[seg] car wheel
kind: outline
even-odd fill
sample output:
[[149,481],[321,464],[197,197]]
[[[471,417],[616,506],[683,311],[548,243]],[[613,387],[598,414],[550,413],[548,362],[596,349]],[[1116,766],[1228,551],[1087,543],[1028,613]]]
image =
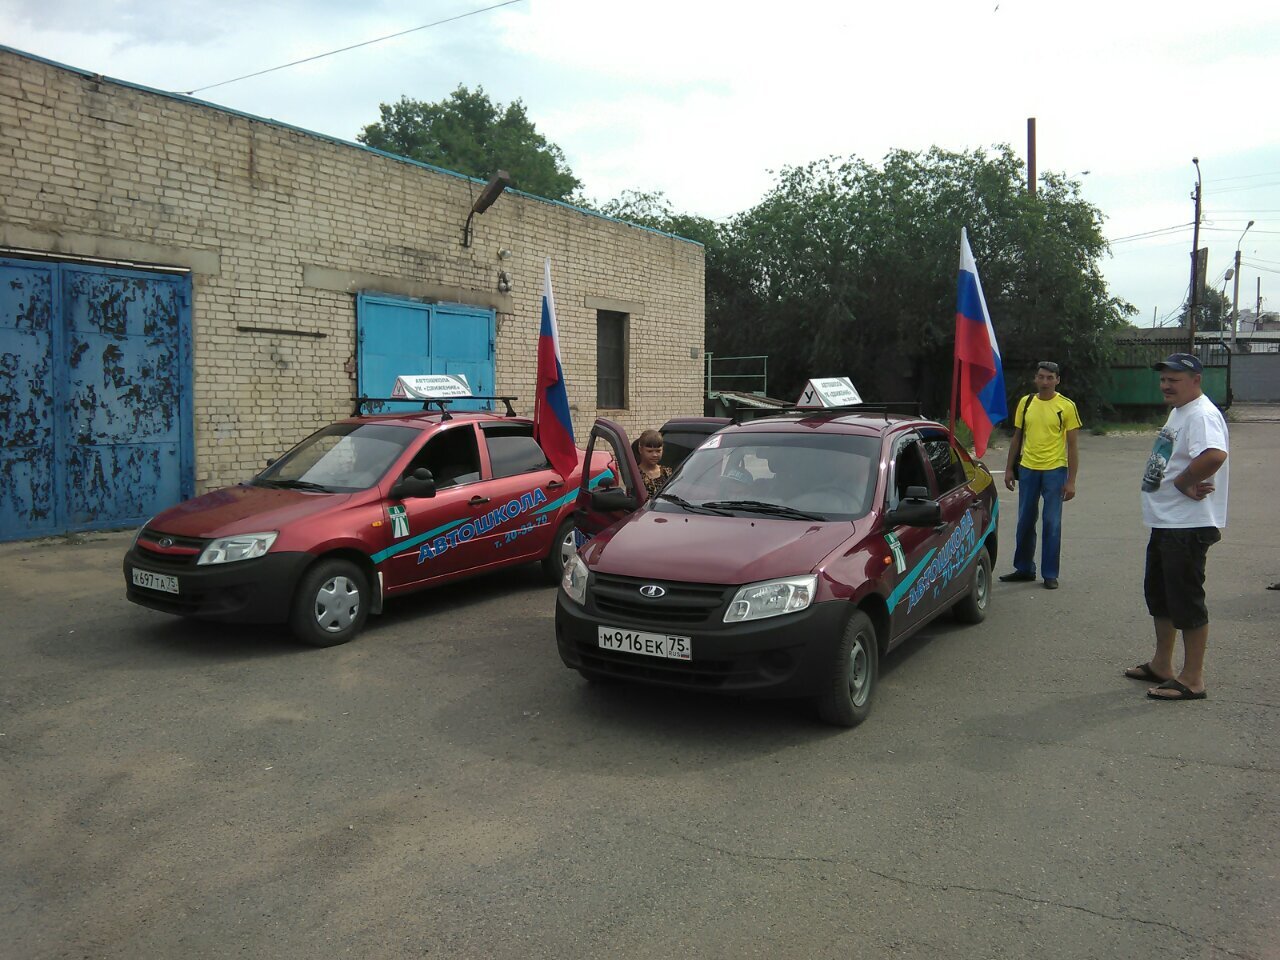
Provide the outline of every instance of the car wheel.
[[563,574],[565,566],[577,549],[574,532],[574,522],[572,518],[568,518],[560,524],[556,531],[549,554],[541,561],[543,572],[551,582],[558,584]]
[[953,606],[952,611],[955,618],[962,623],[975,624],[982,622],[985,618],[990,600],[991,576],[991,563],[987,549],[983,547],[979,551],[976,558],[969,592]]
[[815,699],[819,716],[828,723],[846,727],[858,726],[869,715],[874,691],[878,678],[878,647],[874,625],[866,614],[859,610],[851,615],[838,645],[826,687]]
[[322,561],[312,567],[302,578],[295,594],[290,620],[291,630],[300,641],[313,646],[324,647],[345,643],[354,637],[363,626],[368,614],[370,598],[367,580],[360,568],[350,561],[335,558]]

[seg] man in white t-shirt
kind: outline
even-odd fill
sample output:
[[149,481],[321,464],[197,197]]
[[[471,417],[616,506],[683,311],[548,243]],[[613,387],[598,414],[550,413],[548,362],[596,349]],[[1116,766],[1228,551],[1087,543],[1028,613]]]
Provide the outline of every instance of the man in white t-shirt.
[[[1227,522],[1228,484],[1228,431],[1222,414],[1202,390],[1202,363],[1195,356],[1179,352],[1155,365],[1165,401],[1172,409],[1154,444],[1142,480],[1143,522],[1152,529],[1147,549],[1144,594],[1155,627],[1156,651],[1150,661],[1125,671],[1125,676],[1159,684],[1146,692],[1155,700],[1197,700],[1205,698],[1204,664],[1209,622],[1204,590],[1207,549],[1219,540]],[[1173,657],[1179,630],[1183,636],[1184,659],[1181,671],[1174,674]]]

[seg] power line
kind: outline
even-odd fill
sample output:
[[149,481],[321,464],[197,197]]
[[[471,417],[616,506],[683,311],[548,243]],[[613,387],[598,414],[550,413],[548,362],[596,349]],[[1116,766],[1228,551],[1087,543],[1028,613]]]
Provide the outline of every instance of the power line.
[[1267,172],[1227,177],[1208,179],[1204,181],[1207,184],[1252,179],[1276,175],[1276,171],[1267,171]]
[[1176,232],[1183,230],[1192,225],[1190,222],[1151,230],[1113,239],[1108,239],[1106,243],[1113,244],[1142,239],[1151,238]]
[[321,59],[327,57],[409,34],[425,29],[442,25],[520,2],[523,0],[504,0],[502,2],[381,37],[315,55],[227,80],[186,91],[185,95],[190,95],[232,83]]

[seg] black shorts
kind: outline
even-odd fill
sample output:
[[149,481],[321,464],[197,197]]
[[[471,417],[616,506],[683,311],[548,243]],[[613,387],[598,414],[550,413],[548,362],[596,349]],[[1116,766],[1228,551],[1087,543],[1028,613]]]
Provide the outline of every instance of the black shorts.
[[1213,526],[1196,528],[1153,528],[1147,545],[1144,590],[1147,607],[1152,617],[1171,620],[1175,628],[1183,630],[1201,627],[1209,622],[1204,590],[1207,552],[1210,546],[1220,541],[1222,532]]

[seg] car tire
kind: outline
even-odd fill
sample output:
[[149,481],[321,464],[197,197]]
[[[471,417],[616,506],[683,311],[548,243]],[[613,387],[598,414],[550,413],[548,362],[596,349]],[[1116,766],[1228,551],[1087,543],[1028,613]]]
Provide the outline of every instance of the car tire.
[[297,639],[311,646],[326,647],[342,644],[352,639],[362,628],[367,618],[370,604],[370,589],[364,572],[355,564],[347,560],[332,558],[315,563],[302,577],[295,592],[290,619],[290,628]]
[[555,584],[559,583],[563,575],[565,565],[570,556],[576,551],[576,542],[574,538],[574,522],[571,516],[563,521],[557,529],[548,555],[541,562],[542,570],[548,579]]
[[991,577],[991,562],[987,549],[984,547],[979,550],[975,562],[969,590],[952,608],[953,617],[960,622],[967,624],[978,624],[984,620],[990,603]]
[[869,617],[862,610],[854,611],[847,624],[836,649],[830,676],[825,682],[826,686],[814,700],[818,714],[825,722],[849,728],[857,726],[869,715],[873,696],[878,679],[878,646],[875,628]]

